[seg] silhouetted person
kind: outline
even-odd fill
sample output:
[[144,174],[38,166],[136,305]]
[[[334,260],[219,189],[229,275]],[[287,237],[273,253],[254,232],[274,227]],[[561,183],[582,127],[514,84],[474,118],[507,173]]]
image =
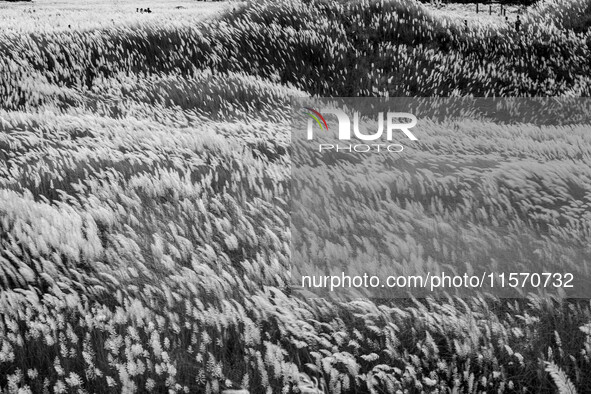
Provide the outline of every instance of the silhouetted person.
[[520,31],[521,23],[521,21],[519,15],[518,15],[516,20],[515,23],[515,29],[518,33]]
[[149,7],[148,9],[147,7],[146,11],[147,13],[151,13],[152,12]]

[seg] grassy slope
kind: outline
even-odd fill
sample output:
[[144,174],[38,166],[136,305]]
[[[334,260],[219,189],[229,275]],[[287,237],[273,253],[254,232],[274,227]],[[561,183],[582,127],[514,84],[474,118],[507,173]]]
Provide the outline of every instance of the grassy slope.
[[[0,386],[16,392],[16,388],[72,390],[82,385],[89,392],[136,390],[212,392],[228,377],[258,392],[289,387],[304,363],[313,362],[323,370],[333,391],[408,390],[457,388],[461,390],[549,391],[554,387],[542,361],[555,361],[583,392],[591,386],[588,355],[591,350],[589,303],[575,304],[532,297],[523,302],[508,303],[485,298],[377,306],[367,301],[341,305],[319,301],[303,301],[284,293],[289,252],[289,200],[288,98],[310,94],[333,95],[589,95],[589,34],[554,33],[551,29],[533,27],[521,35],[484,26],[467,32],[449,20],[435,19],[412,1],[376,3],[253,4],[205,24],[186,20],[118,26],[96,30],[36,31],[27,34],[3,33],[0,42],[0,93],[4,109],[0,113],[0,259],[1,307]],[[439,197],[435,187],[426,202]]]

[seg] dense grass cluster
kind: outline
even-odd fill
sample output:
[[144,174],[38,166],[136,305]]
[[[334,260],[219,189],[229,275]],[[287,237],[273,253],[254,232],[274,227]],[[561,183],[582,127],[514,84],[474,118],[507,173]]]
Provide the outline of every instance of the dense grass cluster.
[[[521,96],[544,95],[588,96],[591,88],[591,35],[577,24],[577,33],[567,23],[538,25],[532,18],[539,12],[566,15],[564,21],[573,21],[569,6],[558,1],[525,19],[523,32],[491,23],[465,28],[461,22],[434,17],[415,0],[341,2],[325,0],[250,3],[207,23],[188,19],[142,22],[95,29],[33,29],[29,32],[1,31],[0,41],[0,388],[10,393],[45,392],[182,392],[215,393],[232,382],[256,393],[295,392],[305,363],[317,365],[331,393],[434,392],[546,392],[575,385],[581,393],[591,390],[591,308],[589,302],[535,297],[510,302],[483,296],[469,299],[338,302],[299,298],[290,294],[290,170],[289,99],[311,95],[350,96]],[[544,258],[572,258],[559,230],[577,228],[579,237],[568,241],[588,244],[589,236],[589,139],[580,131],[554,151],[544,150],[545,137],[523,131],[516,137],[501,129],[496,136],[517,155],[534,152],[527,158],[559,161],[542,168],[531,166],[519,172],[497,167],[474,177],[487,177],[487,186],[504,205],[481,199],[471,185],[449,185],[430,168],[414,175],[398,188],[418,196],[416,221],[435,215],[439,221],[459,220],[459,209],[486,228],[493,215],[511,225],[524,225]],[[487,161],[499,159],[493,146],[465,146],[466,155],[483,155]],[[463,206],[449,206],[445,196],[451,186],[465,197]],[[548,169],[563,179],[563,188],[554,191],[543,177]],[[423,156],[445,153],[446,139],[424,147]],[[405,209],[402,197],[389,202]]]

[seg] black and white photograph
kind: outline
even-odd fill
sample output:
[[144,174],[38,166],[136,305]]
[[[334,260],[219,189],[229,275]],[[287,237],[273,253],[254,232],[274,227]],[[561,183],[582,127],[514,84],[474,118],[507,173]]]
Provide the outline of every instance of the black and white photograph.
[[0,394],[104,393],[287,394],[450,394],[525,393],[591,394],[591,0],[0,0]]

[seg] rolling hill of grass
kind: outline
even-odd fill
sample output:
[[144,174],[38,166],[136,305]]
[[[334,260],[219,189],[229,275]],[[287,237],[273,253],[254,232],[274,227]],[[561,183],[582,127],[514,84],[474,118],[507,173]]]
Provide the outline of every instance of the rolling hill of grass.
[[[546,15],[569,15],[564,24],[536,24],[536,8],[524,17],[523,30],[488,24],[469,26],[435,16],[414,0],[364,1],[319,1],[252,2],[207,21],[178,16],[90,28],[6,30],[0,32],[0,386],[9,393],[44,392],[167,392],[216,393],[231,381],[256,393],[296,392],[300,372],[310,363],[320,370],[331,393],[432,392],[548,392],[573,385],[582,393],[591,391],[591,308],[588,300],[569,301],[535,296],[509,301],[487,296],[468,299],[334,302],[290,295],[290,99],[298,96],[589,96],[591,87],[591,34],[583,29],[571,30],[570,2],[547,3]],[[486,205],[475,189],[465,188],[467,216],[481,215],[483,207],[503,216],[520,212],[522,226],[536,220],[559,231],[566,224],[553,222],[554,212],[581,225],[577,243],[589,241],[589,137],[579,129],[558,154],[538,148],[547,136],[499,134],[504,143],[531,160],[555,160],[546,168],[565,178],[565,187],[556,192],[533,165],[504,178],[502,170],[490,175],[490,185],[509,205]],[[444,201],[445,190],[434,182],[421,197],[425,204]],[[530,211],[520,201],[519,181],[526,181],[531,206],[547,204],[542,211]],[[498,158],[494,147],[472,146],[470,154]],[[539,253],[556,253],[556,244],[542,245]]]

